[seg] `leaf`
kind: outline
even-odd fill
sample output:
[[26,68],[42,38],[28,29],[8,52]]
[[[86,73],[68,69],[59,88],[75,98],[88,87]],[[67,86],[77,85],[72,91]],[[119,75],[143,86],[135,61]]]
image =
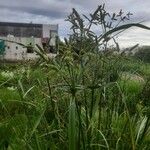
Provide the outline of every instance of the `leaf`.
[[83,20],[75,9],[73,7],[73,13],[76,17],[76,19],[80,27],[80,29],[84,29],[82,28],[84,27]]
[[139,45],[140,44],[137,44],[128,49],[129,52],[130,50],[130,52],[137,48]]
[[136,140],[136,145],[138,142],[139,138],[143,131],[146,125],[147,119],[149,118],[145,117],[144,117],[140,125],[137,135]]
[[37,47],[40,52],[45,54],[45,51],[44,50],[40,45],[36,44]]
[[137,27],[145,29],[150,30],[150,27],[148,27],[139,23],[130,23],[132,24],[127,24],[119,26],[111,30],[110,30],[101,36],[99,40],[98,39],[99,43],[101,40],[106,38],[111,34],[118,31],[126,29],[133,27]]
[[22,83],[20,79],[18,82],[18,83],[21,90],[23,96],[25,93],[24,88]]
[[113,15],[111,19],[114,20],[116,15],[114,12]]
[[47,62],[49,59],[49,58],[44,50],[45,49],[42,49],[37,43],[36,45],[37,49],[34,49],[34,50],[41,58]]
[[30,102],[23,101],[19,100],[8,100],[8,102],[15,102],[27,105],[31,106],[36,108],[37,106],[34,104]]
[[69,138],[69,150],[75,150],[76,148],[76,138],[75,123],[75,99],[71,99],[70,101],[69,116],[69,126],[68,130]]
[[26,47],[27,47],[27,46],[21,43],[9,40],[4,39],[0,39],[0,40],[12,43],[15,43],[21,46]]
[[31,132],[30,137],[31,139],[36,130],[41,121],[42,118],[45,112],[46,108],[44,108],[41,112],[34,124],[33,127],[32,131]]
[[90,23],[91,21],[87,16],[83,14],[84,18],[85,17]]
[[27,90],[23,96],[23,98],[27,97],[25,96],[36,86],[33,86]]
[[57,133],[58,132],[64,131],[61,129],[57,130],[54,130],[47,133],[41,135],[40,138],[41,138],[48,135]]
[[[95,18],[98,12],[102,9],[102,5],[98,6],[98,7],[92,15],[91,13],[92,20],[95,20]],[[103,4],[103,6],[104,6],[104,5]]]
[[104,134],[99,130],[98,130],[101,135],[103,138],[105,142],[107,149],[109,150],[109,146],[106,138]]

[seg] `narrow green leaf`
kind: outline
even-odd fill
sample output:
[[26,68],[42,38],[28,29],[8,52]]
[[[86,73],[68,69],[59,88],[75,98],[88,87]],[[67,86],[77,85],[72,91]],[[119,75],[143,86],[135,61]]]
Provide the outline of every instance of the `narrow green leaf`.
[[69,125],[68,129],[69,139],[69,150],[75,150],[76,148],[76,138],[75,123],[75,100],[73,99],[70,100],[69,115]]
[[109,145],[105,136],[100,130],[97,131],[100,133],[104,140],[107,148],[109,150],[109,148],[110,150]]
[[31,138],[35,132],[37,128],[40,123],[43,116],[45,112],[45,108],[44,108],[38,117],[33,126],[33,128],[31,132],[30,137]]
[[101,41],[101,40],[106,38],[113,33],[121,30],[127,29],[133,27],[137,27],[145,29],[150,30],[150,27],[148,27],[139,23],[130,23],[132,24],[127,24],[119,26],[111,30],[110,30],[104,34],[104,35],[100,37],[99,41]]

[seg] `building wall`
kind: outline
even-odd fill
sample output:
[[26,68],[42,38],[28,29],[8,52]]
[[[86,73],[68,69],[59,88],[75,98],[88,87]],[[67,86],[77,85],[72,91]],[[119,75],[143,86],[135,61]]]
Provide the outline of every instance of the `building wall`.
[[56,37],[58,34],[58,25],[46,25],[44,23],[42,28],[43,30],[43,38],[51,38],[50,43],[48,43],[52,46],[55,46],[56,43],[55,42]]
[[[56,37],[58,34],[58,25],[48,25],[36,24],[10,23],[1,23],[0,21],[0,39],[9,40],[7,41],[12,41],[16,42],[21,43],[27,46],[28,45],[34,46],[37,44],[42,47],[43,45],[42,46],[43,41],[49,41],[47,40],[51,37],[50,43],[48,43],[52,46],[55,46],[56,42]],[[39,57],[34,53],[28,52],[26,47],[24,47],[15,43],[5,41],[5,50],[2,56],[1,54],[0,56],[4,58],[2,59],[9,60],[24,60],[33,59]]]
[[[5,51],[3,55],[3,59],[8,60],[23,60],[36,58],[38,56],[34,53],[29,53],[27,52],[27,48],[22,46],[15,43],[7,42],[5,40]],[[32,38],[24,38],[18,37],[8,36],[10,37],[5,38],[7,37],[0,37],[2,39],[6,40],[13,41],[24,44],[25,45],[31,44],[28,42],[32,42],[31,39]],[[33,38],[34,42],[34,46],[33,44],[34,47],[36,43],[37,44],[41,46],[42,48],[42,45],[41,38]]]
[[43,24],[42,29],[43,34],[43,38],[49,38],[52,31],[53,32],[54,32],[58,34],[58,25],[53,25]]
[[21,23],[23,24],[15,23],[1,23],[0,21],[0,36],[5,37],[10,34],[15,36],[16,37],[29,37],[33,36],[38,38],[42,37],[42,25],[30,24],[25,24]]

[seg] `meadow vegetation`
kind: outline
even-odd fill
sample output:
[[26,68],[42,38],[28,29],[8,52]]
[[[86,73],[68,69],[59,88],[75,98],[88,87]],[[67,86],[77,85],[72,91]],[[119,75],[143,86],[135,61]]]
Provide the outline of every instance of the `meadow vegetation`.
[[[0,68],[0,149],[5,150],[70,150],[131,150],[149,150],[150,144],[150,91],[150,64],[142,61],[138,58],[127,56],[120,54],[114,54],[114,50],[110,50],[108,46],[109,39],[114,41],[119,52],[119,46],[114,38],[117,33],[132,26],[143,27],[141,28],[150,29],[140,24],[123,24],[124,21],[129,19],[130,13],[124,16],[122,10],[117,14],[110,14],[106,12],[104,5],[100,5],[90,17],[84,16],[85,21],[74,8],[67,20],[71,22],[72,26],[72,34],[69,39],[65,39],[65,42],[58,41],[57,48],[59,52],[55,58],[49,59],[44,52],[38,45],[34,50],[41,56],[40,59],[32,63],[18,64],[14,65],[10,64],[1,63]],[[102,27],[99,35],[95,34],[92,30],[93,25]]]

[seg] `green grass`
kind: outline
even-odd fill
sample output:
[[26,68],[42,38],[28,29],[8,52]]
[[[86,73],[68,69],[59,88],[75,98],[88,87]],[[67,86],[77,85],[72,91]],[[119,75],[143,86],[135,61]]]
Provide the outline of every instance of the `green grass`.
[[[124,30],[134,26],[149,30],[150,28],[138,23],[124,24],[124,22],[130,16],[124,14],[121,9],[119,14],[114,13],[109,15],[105,9],[105,5],[101,5],[89,16],[84,16],[84,19],[74,8],[72,13],[68,16],[67,20],[71,23],[73,36],[71,35],[69,39],[64,42],[56,42],[56,48],[60,53],[52,60],[48,58],[44,49],[37,45],[33,49],[40,57],[38,61],[32,62],[32,64],[24,62],[19,64],[0,64],[0,150],[77,150],[149,150],[150,144],[150,109],[149,96],[150,90],[149,86],[150,80],[150,64],[143,62],[122,54],[113,54],[112,49],[108,50],[107,43],[117,34]],[[98,35],[92,31],[94,23],[101,31]],[[118,51],[119,45],[114,39]],[[99,49],[105,49],[105,51],[99,51]]]
[[[126,62],[123,66],[120,64],[120,59],[113,57],[100,59],[98,55],[92,55],[90,60],[86,64],[74,63],[69,63],[65,61],[61,61],[55,60],[47,65],[35,67],[30,66],[19,66],[12,70],[16,75],[9,80],[1,76],[0,81],[1,85],[0,90],[1,109],[0,114],[0,132],[1,136],[0,143],[0,148],[3,149],[7,147],[10,149],[37,149],[41,150],[54,149],[116,149],[114,150],[123,149],[145,149],[149,148],[150,139],[149,126],[150,122],[147,113],[149,112],[148,105],[146,107],[143,102],[144,98],[140,96],[146,83],[149,72],[147,68],[149,68],[149,64],[140,63],[134,60],[126,60],[122,57],[122,62]],[[134,78],[134,75],[142,77],[142,81]],[[135,72],[132,70],[138,68]],[[128,75],[123,77],[122,74]],[[19,146],[21,142],[22,147]],[[118,63],[115,62],[118,59]],[[0,73],[4,71],[4,68]]]
[[8,88],[1,88],[0,91],[0,96],[1,94],[0,99],[3,101],[14,100],[18,100],[20,98],[17,90],[12,90]]

